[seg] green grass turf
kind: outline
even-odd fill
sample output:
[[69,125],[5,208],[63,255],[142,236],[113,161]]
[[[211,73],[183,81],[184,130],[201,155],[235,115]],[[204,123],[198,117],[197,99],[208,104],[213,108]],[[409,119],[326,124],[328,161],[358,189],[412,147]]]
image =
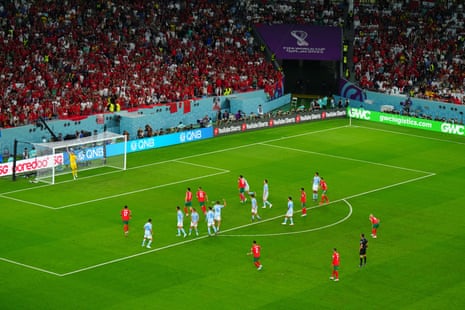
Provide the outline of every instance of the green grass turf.
[[[77,182],[66,176],[56,185],[31,184],[21,177],[12,183],[11,178],[0,179],[0,203],[2,210],[0,257],[0,300],[2,309],[134,309],[143,307],[157,309],[361,309],[457,309],[465,306],[461,293],[465,289],[463,273],[465,195],[463,191],[465,142],[464,138],[354,120],[350,127],[347,118],[282,127],[239,134],[128,155],[128,171],[96,176],[98,169],[81,173]],[[222,233],[215,237],[206,237],[206,224],[201,216],[200,237],[183,239],[176,237],[176,205],[182,205],[186,186],[196,190],[199,185],[205,189],[211,201],[224,198],[229,202],[223,213]],[[269,179],[272,209],[258,209],[264,219],[251,225],[250,206],[238,203],[237,179],[243,173],[260,200],[263,178]],[[316,170],[328,181],[330,204],[322,207],[310,201],[309,217],[300,218],[299,187],[305,187],[311,199],[311,179]],[[370,234],[369,213],[381,218],[378,240],[369,238],[368,265],[361,270],[358,266],[359,233]],[[141,248],[142,226],[150,216],[154,221],[154,241],[152,250]],[[337,247],[341,256],[340,283],[329,281],[332,247]],[[295,227],[281,225],[288,196],[293,196],[296,206]],[[255,270],[248,252],[254,238],[262,247],[263,271]],[[119,213],[125,203],[133,210],[130,235],[124,238]]]

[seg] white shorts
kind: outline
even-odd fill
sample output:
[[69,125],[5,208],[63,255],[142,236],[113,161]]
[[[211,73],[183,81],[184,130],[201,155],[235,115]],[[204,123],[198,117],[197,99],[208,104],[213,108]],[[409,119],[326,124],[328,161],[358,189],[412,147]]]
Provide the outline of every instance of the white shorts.
[[183,222],[182,221],[178,221],[177,223],[177,227],[182,228],[183,226]]
[[292,217],[293,215],[293,209],[291,209],[287,211],[286,216],[287,217]]
[[145,231],[144,235],[144,239],[152,239],[152,235],[150,231]]
[[215,215],[214,217],[214,221],[221,221],[221,215]]
[[192,222],[191,220],[190,227],[195,228],[197,228],[198,224],[198,222]]
[[313,191],[315,192],[319,190],[319,185],[313,185],[312,188]]
[[207,225],[209,227],[213,226],[214,225],[214,221],[210,220],[208,220]]
[[258,208],[254,207],[256,208],[252,208],[251,211],[252,214],[257,214],[258,212]]

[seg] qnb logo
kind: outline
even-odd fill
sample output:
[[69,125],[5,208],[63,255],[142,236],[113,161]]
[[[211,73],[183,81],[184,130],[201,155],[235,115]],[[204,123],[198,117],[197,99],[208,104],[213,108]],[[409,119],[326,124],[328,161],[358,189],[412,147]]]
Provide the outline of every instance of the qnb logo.
[[155,147],[155,142],[154,138],[147,138],[149,139],[144,139],[136,140],[132,141],[130,145],[130,149],[133,151],[143,150],[150,149]]
[[293,30],[292,32],[291,30],[291,34],[297,41],[297,45],[300,46],[308,46],[309,44],[305,39],[307,38],[308,34],[308,33],[302,30]]
[[179,137],[181,143],[188,141],[192,141],[202,139],[202,131],[200,130],[196,130],[194,131],[190,131],[183,133],[181,133]]
[[459,125],[447,123],[442,123],[441,126],[441,132],[446,133],[460,135],[464,135],[465,133],[465,128],[463,125]]
[[79,161],[85,161],[86,159],[86,155],[83,151],[79,151],[77,154],[77,157]]
[[371,112],[369,110],[365,110],[353,108],[352,107],[349,111],[350,117],[359,119],[370,120],[371,116]]

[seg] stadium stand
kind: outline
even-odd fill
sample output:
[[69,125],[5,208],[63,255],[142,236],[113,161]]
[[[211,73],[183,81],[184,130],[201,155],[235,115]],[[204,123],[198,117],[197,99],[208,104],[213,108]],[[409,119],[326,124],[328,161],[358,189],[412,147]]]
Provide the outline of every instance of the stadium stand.
[[398,1],[390,2],[384,1],[377,5],[361,5],[354,8],[354,26],[355,34],[353,42],[353,71],[356,81],[364,88],[394,95],[405,94],[409,96],[460,104],[464,104],[464,79],[465,75],[464,52],[465,34],[463,4],[451,4],[449,8],[426,1]]
[[258,88],[272,91],[274,84],[283,77],[264,56],[251,32],[251,26],[256,23],[308,23],[331,26],[344,26],[344,38],[351,41],[351,78],[364,88],[392,94],[400,94],[460,104],[464,104],[464,50],[465,38],[463,5],[456,1],[447,1],[447,7],[427,1],[363,1],[371,4],[365,4],[355,1],[352,12],[345,1],[211,1],[207,0],[185,1],[154,1],[134,0],[94,1],[72,0],[64,2],[17,0],[0,3],[0,127],[12,127],[35,123],[38,118],[78,120],[92,114],[134,109],[183,100],[223,94],[227,91],[243,92]]
[[77,0],[61,2],[17,0],[0,4],[0,21],[2,26],[0,32],[0,94],[0,127],[10,127],[34,123],[39,116],[48,119],[64,118],[78,119],[87,115],[122,109],[130,110],[136,107],[223,94],[223,90],[242,91],[258,88],[265,89],[281,78],[281,73],[265,60],[249,31],[249,25],[242,23],[241,9],[234,1],[216,2],[203,0],[186,2],[168,1],[123,0],[107,1],[81,1]]

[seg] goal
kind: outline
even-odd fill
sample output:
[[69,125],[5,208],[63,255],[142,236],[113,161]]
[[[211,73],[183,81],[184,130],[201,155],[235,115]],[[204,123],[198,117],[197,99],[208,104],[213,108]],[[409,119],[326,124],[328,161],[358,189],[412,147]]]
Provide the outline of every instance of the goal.
[[[33,182],[43,182],[53,184],[73,179],[70,166],[69,154],[72,152],[76,155],[76,159],[79,175],[92,175],[105,174],[121,170],[126,170],[127,147],[126,146],[126,136],[110,132],[103,132],[96,135],[68,140],[44,143],[33,143],[37,157],[36,164],[36,177]],[[91,172],[85,172],[91,169],[96,170]]]

